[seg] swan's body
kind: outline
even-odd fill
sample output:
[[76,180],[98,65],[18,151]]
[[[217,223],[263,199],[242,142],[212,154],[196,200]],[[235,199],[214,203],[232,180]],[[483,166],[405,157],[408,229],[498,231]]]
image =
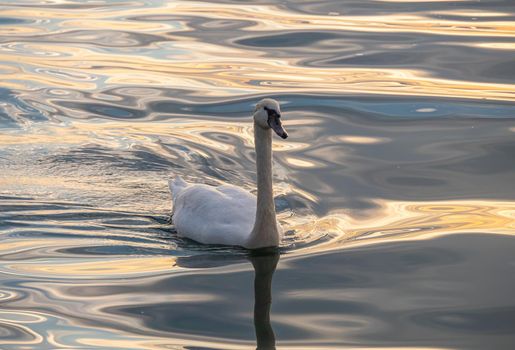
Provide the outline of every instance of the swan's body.
[[216,244],[240,246],[251,249],[278,245],[283,231],[276,219],[275,207],[273,199],[272,174],[271,128],[282,137],[286,139],[287,135],[281,125],[279,105],[275,100],[266,99],[258,103],[254,117],[254,127],[258,181],[258,193],[257,197],[239,187],[231,185],[211,186],[200,184],[188,184],[178,176],[169,182],[174,204],[172,219],[178,234],[204,244]]
[[179,176],[169,183],[171,190],[174,195],[174,208],[173,221],[178,234],[204,244],[216,244],[245,246],[254,225],[256,210],[256,197],[243,189],[232,185],[212,186],[201,184],[187,184]]

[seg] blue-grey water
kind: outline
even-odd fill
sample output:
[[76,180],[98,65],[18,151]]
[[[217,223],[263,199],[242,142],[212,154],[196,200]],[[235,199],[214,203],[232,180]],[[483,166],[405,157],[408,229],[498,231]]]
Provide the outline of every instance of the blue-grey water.
[[[515,8],[512,0],[471,1],[363,0],[147,1],[16,0],[0,2],[0,350],[66,349],[272,349],[460,349],[515,349]],[[250,255],[242,249],[203,246],[177,237],[168,220],[172,204],[166,180],[177,174],[193,182],[213,184],[230,183],[255,191],[255,171],[251,114],[254,102],[269,96],[282,102],[284,124],[291,136],[286,140],[274,139],[274,176],[277,211],[286,233],[279,254]]]

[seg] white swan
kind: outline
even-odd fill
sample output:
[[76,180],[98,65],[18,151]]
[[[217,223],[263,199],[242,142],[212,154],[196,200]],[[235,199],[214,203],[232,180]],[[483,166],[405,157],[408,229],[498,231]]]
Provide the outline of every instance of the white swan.
[[215,187],[202,184],[188,184],[178,176],[169,182],[173,200],[173,209],[172,220],[179,236],[183,236],[204,244],[216,244],[240,246],[250,249],[278,246],[282,235],[282,229],[277,221],[273,195],[272,172],[272,128],[281,138],[285,139],[289,136],[282,126],[280,118],[280,107],[278,102],[272,99],[263,99],[256,106],[254,116],[254,132],[257,174],[257,197],[238,187],[231,185],[224,185]]

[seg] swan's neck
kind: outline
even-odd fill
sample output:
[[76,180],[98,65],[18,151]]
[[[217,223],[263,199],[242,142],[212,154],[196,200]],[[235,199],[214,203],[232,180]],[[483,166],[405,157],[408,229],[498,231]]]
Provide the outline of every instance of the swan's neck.
[[272,170],[272,134],[271,129],[265,129],[254,123],[254,130],[257,174],[257,207],[254,227],[247,243],[247,248],[257,248],[273,246],[278,246],[279,242],[279,235],[277,225],[276,216],[273,193]]

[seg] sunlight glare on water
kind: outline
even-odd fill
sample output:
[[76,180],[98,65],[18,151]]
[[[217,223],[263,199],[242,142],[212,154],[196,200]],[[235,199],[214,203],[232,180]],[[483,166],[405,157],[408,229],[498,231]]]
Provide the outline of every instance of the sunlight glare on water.
[[[265,340],[253,331],[268,328],[254,319],[254,277],[273,294],[271,320],[278,349],[512,349],[515,342],[514,268],[515,234],[515,15],[512,1],[325,0],[187,1],[118,0],[114,1],[20,0],[0,2],[0,305],[0,349],[252,349]],[[197,183],[237,185],[255,193],[255,157],[251,115],[256,102],[265,96],[280,100],[289,139],[274,138],[274,187],[278,217],[285,229],[280,261],[254,258],[239,248],[203,246],[176,236],[168,219],[172,204],[166,180],[177,174]],[[272,292],[267,279],[275,271]]]

